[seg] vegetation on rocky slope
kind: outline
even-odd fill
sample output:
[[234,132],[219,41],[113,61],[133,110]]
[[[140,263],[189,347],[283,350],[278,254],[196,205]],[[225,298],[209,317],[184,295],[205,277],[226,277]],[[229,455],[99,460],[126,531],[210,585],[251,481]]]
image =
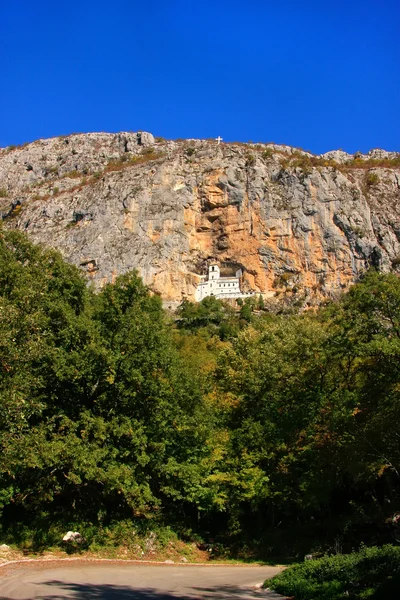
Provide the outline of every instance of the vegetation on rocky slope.
[[56,544],[65,529],[77,530],[84,534],[86,547],[101,545],[102,539],[125,544],[128,553],[144,552],[137,540],[150,539],[152,531],[163,541],[171,530],[183,540],[211,542],[213,552],[293,559],[308,552],[351,551],[363,541],[368,544],[397,543],[400,506],[400,459],[398,426],[400,411],[400,280],[394,275],[382,275],[371,271],[340,300],[312,313],[270,314],[260,298],[249,300],[236,310],[210,297],[199,304],[183,303],[174,319],[166,315],[157,296],[151,295],[135,273],[125,274],[96,294],[76,268],[65,263],[57,252],[33,245],[19,232],[0,231],[0,499],[2,540],[40,548]]

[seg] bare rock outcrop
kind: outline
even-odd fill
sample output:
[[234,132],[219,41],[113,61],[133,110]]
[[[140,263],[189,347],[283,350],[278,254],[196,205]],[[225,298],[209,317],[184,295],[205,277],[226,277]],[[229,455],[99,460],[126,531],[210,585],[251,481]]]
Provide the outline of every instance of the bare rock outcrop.
[[269,144],[219,144],[206,140],[166,141],[145,133],[122,132],[117,134],[93,133],[37,141],[22,147],[0,149],[0,209],[4,226],[24,230],[36,241],[58,248],[67,260],[81,267],[98,286],[133,268],[137,268],[145,282],[166,301],[179,302],[185,297],[192,299],[200,278],[211,260],[232,271],[242,268],[244,288],[269,296],[291,294],[310,304],[345,290],[371,265],[385,272],[399,269],[400,260],[400,154],[374,150],[367,155],[350,155],[341,151],[326,153],[320,157],[285,146]]

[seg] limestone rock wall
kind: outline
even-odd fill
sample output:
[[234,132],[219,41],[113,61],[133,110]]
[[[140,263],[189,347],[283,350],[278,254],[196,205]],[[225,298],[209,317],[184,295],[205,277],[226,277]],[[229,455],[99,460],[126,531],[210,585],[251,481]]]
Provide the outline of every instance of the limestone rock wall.
[[194,292],[209,263],[216,262],[232,274],[240,267],[244,273],[242,287],[270,297],[290,294],[301,299],[305,306],[344,290],[371,264],[382,271],[397,270],[400,262],[400,155],[376,150],[365,156],[334,152],[318,157],[286,146],[268,145],[220,144],[203,140],[165,141],[144,133],[80,134],[38,141],[21,147],[0,149],[0,209],[4,227],[24,230],[36,241],[58,248],[67,260],[81,267],[98,286],[133,268],[137,268],[145,282],[166,301],[180,302],[183,297],[194,299]]

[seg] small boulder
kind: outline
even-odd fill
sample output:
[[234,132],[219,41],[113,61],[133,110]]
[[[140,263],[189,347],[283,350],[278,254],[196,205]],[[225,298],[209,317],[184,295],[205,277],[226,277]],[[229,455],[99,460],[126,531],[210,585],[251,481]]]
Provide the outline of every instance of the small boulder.
[[164,563],[167,564],[174,564],[174,561],[172,560],[165,560]]
[[389,152],[382,149],[373,149],[368,152],[367,157],[375,160],[388,159],[393,159],[398,157],[400,153],[394,152]]
[[180,557],[180,562],[183,563],[187,563],[188,561],[186,557]]
[[151,133],[147,132],[138,132],[137,135],[138,144],[142,146],[147,146],[155,144],[155,139],[153,135]]
[[400,513],[395,513],[392,518],[392,524],[397,525],[399,525],[400,523]]
[[325,159],[328,160],[332,160],[338,163],[339,164],[344,164],[351,161],[353,159],[353,155],[350,154],[341,150],[333,150],[320,155],[319,158]]
[[78,532],[76,532],[68,531],[67,534],[64,535],[63,540],[63,541],[68,542],[73,542],[80,543],[84,540],[83,539],[82,535]]
[[11,550],[12,549],[8,546],[9,545],[4,544],[0,545],[0,552],[2,552]]

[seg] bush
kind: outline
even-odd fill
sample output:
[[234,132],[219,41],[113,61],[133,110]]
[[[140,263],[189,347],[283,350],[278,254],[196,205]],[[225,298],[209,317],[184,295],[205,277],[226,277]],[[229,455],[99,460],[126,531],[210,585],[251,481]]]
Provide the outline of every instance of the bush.
[[151,147],[146,147],[141,150],[141,155],[144,156],[153,155],[154,153],[154,149]]
[[77,170],[73,170],[68,172],[63,175],[64,178],[70,178],[74,179],[82,177],[82,173]]
[[249,154],[247,155],[246,156],[246,166],[248,167],[252,166],[256,163],[256,159],[253,155]]
[[352,600],[397,600],[400,581],[400,548],[387,545],[380,548],[376,547],[366,548],[348,555],[338,555],[310,561],[291,567],[265,584],[279,593],[293,597],[297,600],[341,600],[345,598]]
[[265,160],[271,159],[273,157],[274,151],[272,148],[266,148],[262,153],[262,158]]
[[400,265],[400,255],[398,255],[394,258],[393,258],[391,262],[392,266],[392,267],[396,267]]
[[[156,152],[151,148],[144,148],[139,156],[133,156],[126,160],[125,156],[121,159],[115,160],[111,160],[105,168],[103,172],[104,173],[115,171],[119,171],[125,168],[140,164],[146,163],[164,157],[163,153]],[[95,177],[96,173],[92,176]],[[101,175],[99,173],[99,178]]]
[[380,179],[377,173],[369,172],[368,172],[365,177],[365,182],[366,186],[370,187],[376,185],[380,182]]

